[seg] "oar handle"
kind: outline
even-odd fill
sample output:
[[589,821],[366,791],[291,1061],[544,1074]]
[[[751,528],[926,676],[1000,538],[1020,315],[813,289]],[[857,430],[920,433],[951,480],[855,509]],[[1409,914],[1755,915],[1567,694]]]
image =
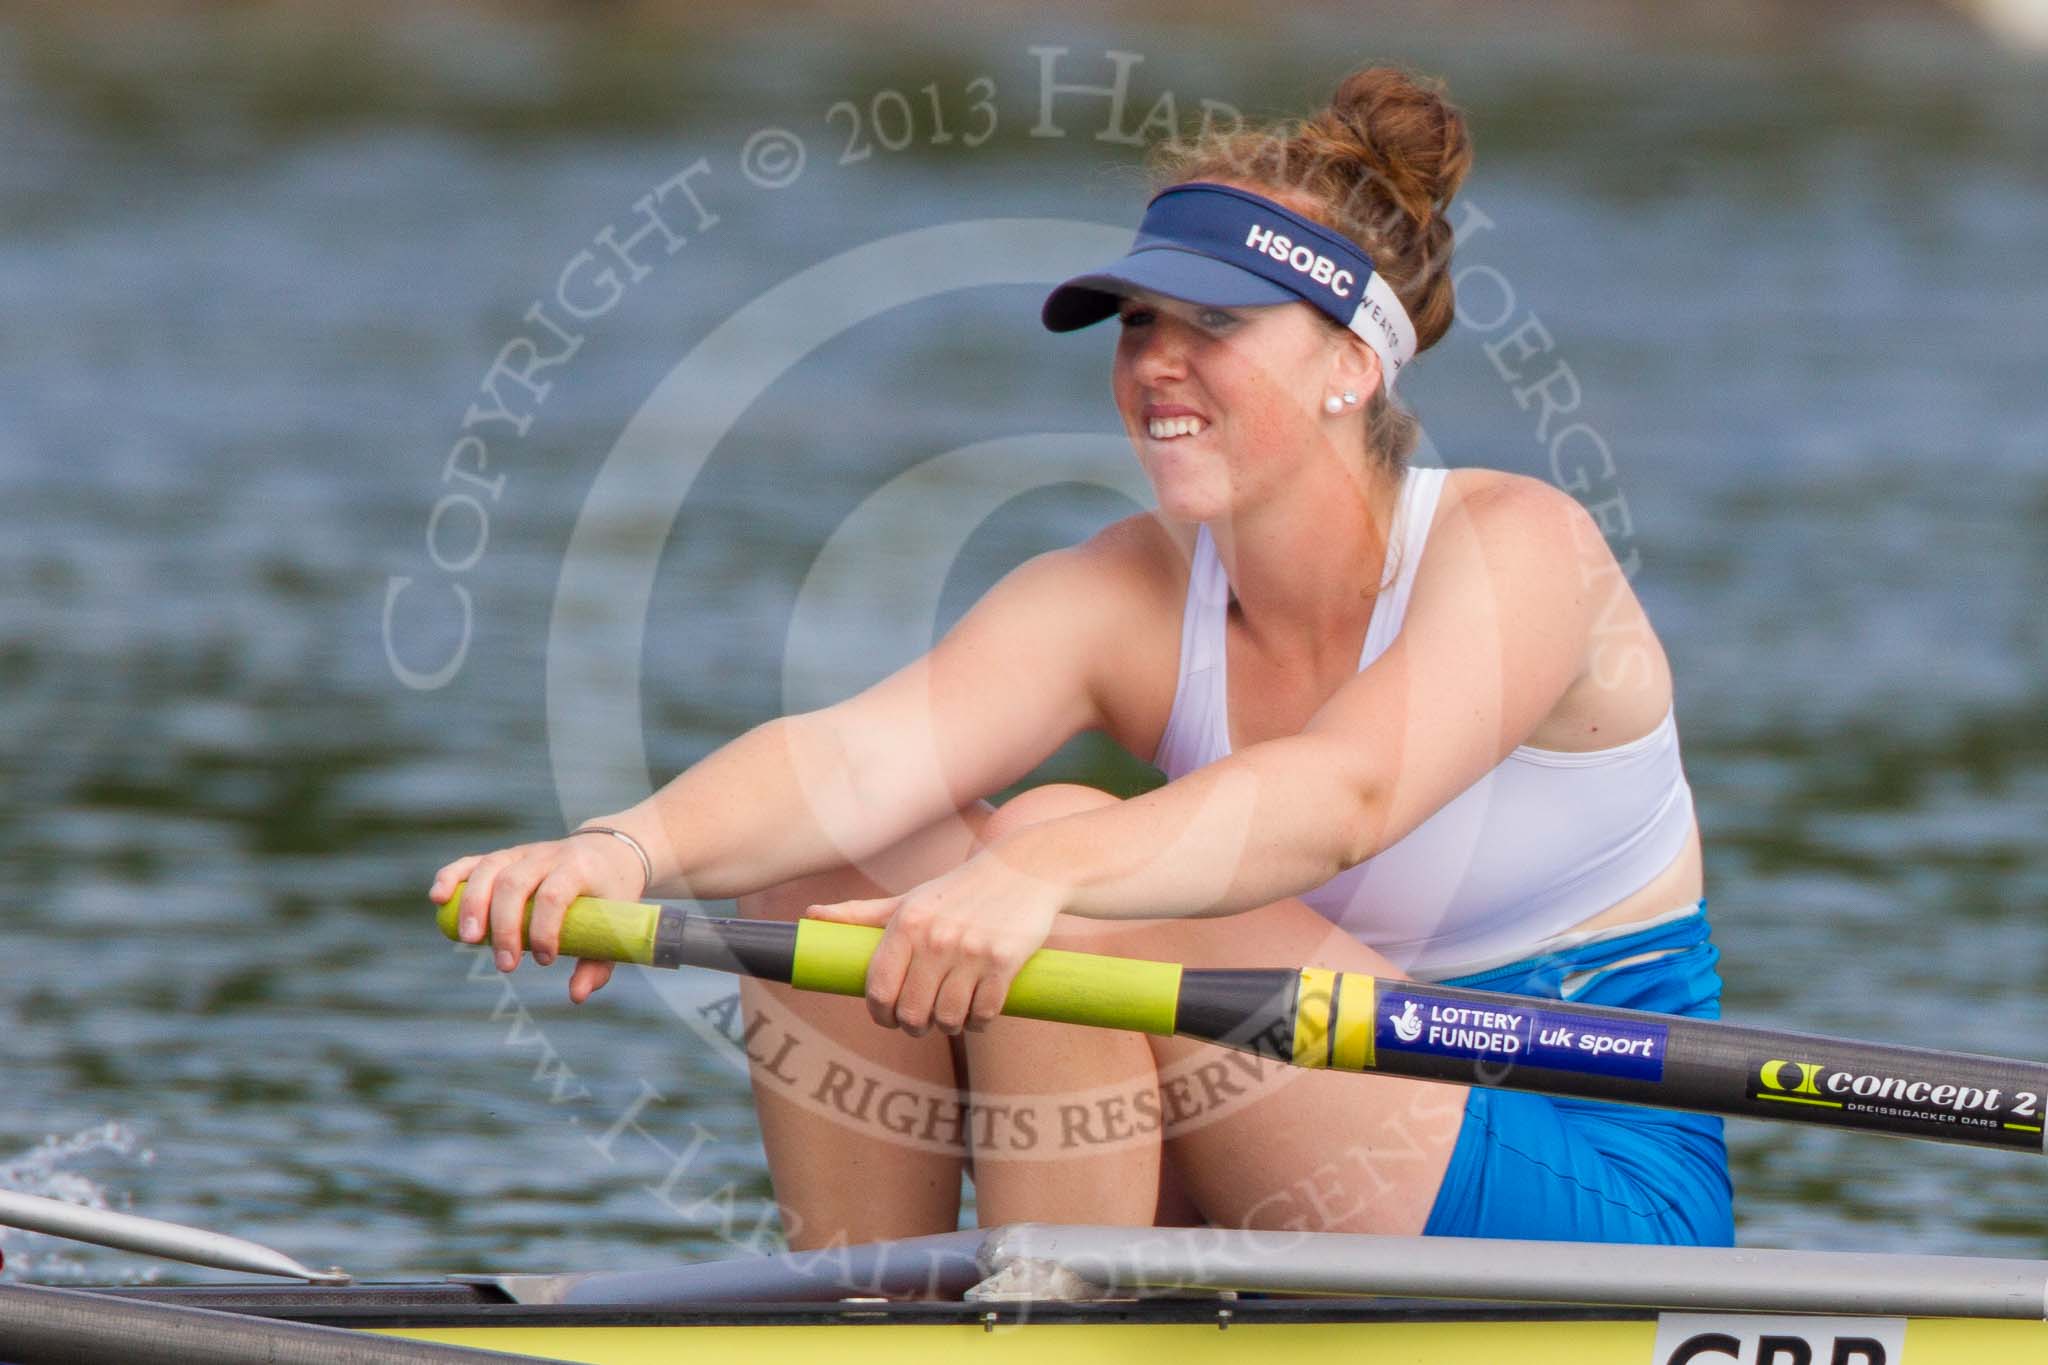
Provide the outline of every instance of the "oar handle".
[[[571,903],[560,934],[560,952],[566,956],[650,965],[661,907],[653,904],[581,896]],[[458,883],[452,896],[438,911],[437,919],[443,933],[452,940],[459,941],[458,924],[467,882]],[[533,906],[529,901],[522,913],[521,944],[527,943]]]
[[[883,934],[878,928],[813,919],[793,923],[717,918],[671,905],[582,897],[570,902],[558,942],[563,955],[660,967],[709,967],[787,983],[805,990],[852,996],[864,995],[867,970]],[[1175,1032],[1182,974],[1180,965],[1049,949],[1031,957],[1013,980],[1002,1011],[1005,1015],[1169,1035]],[[456,939],[464,882],[438,913],[440,928],[452,940]],[[533,912],[529,902],[522,918],[522,944]]]

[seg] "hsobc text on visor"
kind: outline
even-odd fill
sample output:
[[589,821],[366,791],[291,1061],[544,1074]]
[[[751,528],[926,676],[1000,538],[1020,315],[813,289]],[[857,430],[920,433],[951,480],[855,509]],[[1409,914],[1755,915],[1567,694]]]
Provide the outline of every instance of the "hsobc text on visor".
[[1065,281],[1046,298],[1041,317],[1049,331],[1074,331],[1114,315],[1119,297],[1137,289],[1199,305],[1222,307],[1266,306],[1305,301],[1360,337],[1378,356],[1387,391],[1417,350],[1413,321],[1367,254],[1349,239],[1269,199],[1235,187],[1195,181],[1164,190],[1151,201],[1129,253],[1115,264]]

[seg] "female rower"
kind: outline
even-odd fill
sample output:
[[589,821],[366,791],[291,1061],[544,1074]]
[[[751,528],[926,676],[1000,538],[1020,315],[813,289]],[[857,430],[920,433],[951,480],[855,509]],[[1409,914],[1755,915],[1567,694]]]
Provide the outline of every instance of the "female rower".
[[[551,961],[568,900],[680,888],[763,917],[817,916],[887,926],[862,1003],[747,983],[749,1023],[831,1041],[841,1092],[794,1086],[766,1055],[753,1073],[767,1156],[792,1246],[950,1230],[970,1161],[980,1218],[1706,1243],[1733,1239],[1720,1120],[1391,1077],[1221,1067],[1210,1045],[996,1017],[1012,975],[1046,943],[1214,967],[1315,966],[1710,1017],[1719,1003],[1692,803],[1680,763],[1667,658],[1600,533],[1574,500],[1544,483],[1499,472],[1410,467],[1417,423],[1392,398],[1395,376],[1453,323],[1451,200],[1471,164],[1464,119],[1436,90],[1379,67],[1346,78],[1329,106],[1298,127],[1236,132],[1166,149],[1163,181],[1127,257],[1054,290],[1042,312],[1054,332],[1118,318],[1112,394],[1159,507],[1009,574],[923,659],[847,702],[757,727],[639,803],[565,838],[456,859],[433,880],[436,902],[466,877],[463,935],[518,963],[520,910],[531,897],[534,957]],[[1078,732],[1098,730],[1166,772],[1165,786],[1129,801],[1065,784],[986,804]],[[960,1098],[951,1145],[892,1123],[850,1123],[842,1098],[854,1076]],[[586,961],[570,977],[578,1002],[605,983],[611,967]]]

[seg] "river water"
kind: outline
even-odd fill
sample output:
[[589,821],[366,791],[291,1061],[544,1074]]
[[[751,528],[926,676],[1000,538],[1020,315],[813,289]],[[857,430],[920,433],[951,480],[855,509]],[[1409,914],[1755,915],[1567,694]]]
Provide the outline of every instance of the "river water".
[[[8,884],[3,1182],[212,1225],[367,1274],[618,1265],[772,1238],[744,1076],[703,1022],[725,982],[630,975],[585,1010],[565,1004],[561,968],[498,981],[432,932],[420,892],[446,856],[557,830],[758,721],[886,669],[1009,567],[1129,510],[1100,333],[1051,340],[1036,327],[1038,282],[1126,232],[1144,196],[1132,132],[1149,113],[1305,108],[1353,62],[1383,55],[1444,75],[1472,117],[1480,158],[1466,193],[1466,321],[1402,381],[1438,459],[1564,479],[1606,511],[1673,659],[1732,1019],[2038,1058],[2038,982],[2048,955],[2048,695],[2042,677],[2048,517],[2048,71],[1935,8],[1745,4],[1627,14],[1574,4],[1525,22],[1404,7],[1109,21],[1062,12],[847,30],[804,11],[660,21],[644,11],[516,18],[436,6],[343,21],[293,9],[90,9],[0,18],[0,679],[0,859]],[[1740,1235],[1751,1244],[2042,1255],[2038,1173],[2019,1156],[1735,1122]],[[1578,381],[1588,438],[1559,457],[1486,348],[1533,319]],[[171,1276],[136,1258],[4,1235],[9,1274],[51,1280]],[[523,387],[491,366],[525,336],[550,363]],[[1133,771],[1084,748],[1057,769],[1126,782]],[[653,194],[674,236],[631,239]],[[835,596],[822,564],[856,565],[860,590]]]

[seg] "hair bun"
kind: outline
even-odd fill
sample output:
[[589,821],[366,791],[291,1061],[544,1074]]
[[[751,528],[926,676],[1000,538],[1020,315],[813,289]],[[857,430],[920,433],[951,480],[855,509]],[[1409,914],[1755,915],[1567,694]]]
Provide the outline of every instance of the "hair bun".
[[1395,67],[1376,66],[1355,71],[1341,81],[1327,108],[1309,120],[1302,136],[1331,157],[1357,162],[1363,179],[1379,181],[1388,199],[1419,229],[1443,213],[1463,182],[1472,165],[1472,147],[1462,113],[1445,98],[1441,82],[1418,79]]

